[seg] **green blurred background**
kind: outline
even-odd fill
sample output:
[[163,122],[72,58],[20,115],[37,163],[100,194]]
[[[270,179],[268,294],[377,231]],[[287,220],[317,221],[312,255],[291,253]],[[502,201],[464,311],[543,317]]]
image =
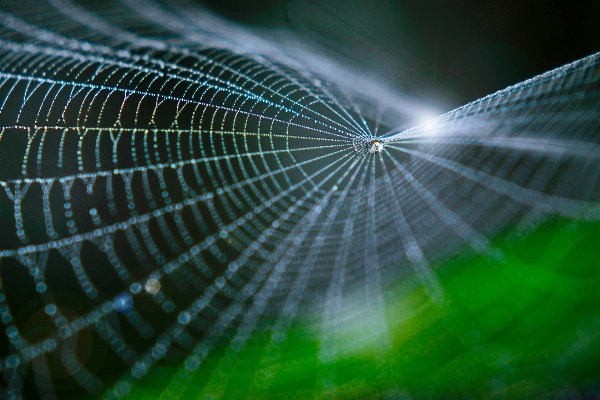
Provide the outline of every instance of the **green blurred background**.
[[560,399],[597,398],[600,393],[600,252],[596,249],[600,238],[600,224],[553,218],[543,223],[531,234],[511,233],[495,242],[498,255],[492,259],[464,252],[440,266],[437,271],[445,291],[444,304],[434,304],[417,281],[411,280],[389,286],[385,292],[387,330],[382,331],[368,321],[368,315],[355,315],[340,326],[331,343],[337,348],[337,360],[322,359],[320,316],[296,321],[283,343],[272,343],[270,332],[258,333],[240,353],[233,350],[223,340],[194,374],[183,368],[157,367],[128,396],[133,399],[208,399],[231,398],[272,399],[336,398],[341,399],[370,398],[406,399],[463,398],[514,399]]

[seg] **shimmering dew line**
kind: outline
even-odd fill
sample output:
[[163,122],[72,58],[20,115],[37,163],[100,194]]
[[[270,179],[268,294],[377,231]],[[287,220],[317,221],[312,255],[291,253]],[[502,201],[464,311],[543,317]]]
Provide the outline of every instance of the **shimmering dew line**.
[[[148,92],[138,90],[94,84],[59,80],[4,72],[0,72],[0,78],[7,80],[13,79],[17,81],[25,81],[43,83],[47,83],[53,85],[58,85],[61,87],[78,87],[102,91],[115,92],[120,92],[127,95],[136,94],[153,97],[165,100],[170,100],[188,103],[215,109],[224,110],[234,113],[246,115],[281,123],[285,125],[290,125],[311,131],[343,138],[353,137],[351,133],[346,133],[342,135],[333,133],[333,132],[308,126],[293,122],[266,116],[216,104],[207,103],[195,100],[178,97],[165,94]],[[295,115],[300,117],[300,114]],[[289,112],[294,113],[294,111]]]
[[[27,178],[4,181],[0,179],[0,183],[4,186],[7,184],[42,182],[48,183],[59,180],[69,182],[78,179],[88,179],[100,176],[130,174],[136,172],[141,172],[150,170],[159,171],[168,168],[176,169],[181,166],[192,165],[200,163],[205,163],[209,161],[218,161],[230,159],[236,159],[240,160],[246,157],[260,156],[262,153],[244,153],[212,157],[196,158],[192,160],[182,161],[174,163],[162,163],[152,164],[147,166],[96,172],[97,173],[85,173],[74,175],[40,178]],[[343,149],[304,161],[296,163],[283,169],[275,170],[270,170],[269,173],[282,171],[297,168],[302,165],[313,162],[320,159],[333,156],[347,150]],[[289,153],[294,150],[285,150],[272,151],[272,152]],[[324,147],[342,147],[342,145],[332,145]],[[252,180],[245,180],[237,184],[243,184]],[[251,179],[261,179],[259,176]],[[306,151],[312,148],[307,148]],[[320,146],[314,148],[321,148]]]
[[469,146],[473,145],[500,148],[505,148],[530,152],[539,152],[547,154],[552,154],[560,156],[575,156],[589,158],[600,158],[600,145],[594,143],[579,141],[556,139],[548,139],[533,136],[527,137],[522,136],[508,137],[478,138],[480,137],[448,137],[434,135],[436,136],[419,139],[413,139],[409,138],[396,141],[399,144],[448,144]]
[[[110,226],[95,230],[84,234],[80,234],[67,238],[42,244],[24,246],[14,250],[4,250],[0,251],[0,257],[12,257],[18,254],[45,251],[51,248],[58,248],[67,244],[71,244],[87,240],[120,230],[126,229],[130,226],[154,218],[154,214],[161,215],[167,212],[172,212],[179,204],[190,205],[208,198],[212,198],[213,193],[209,193],[187,199],[182,202],[167,206],[162,209],[158,209],[141,216],[131,218],[127,221],[116,223]],[[297,168],[302,165],[317,161],[324,158],[335,156],[343,151],[331,153],[290,166],[277,170],[234,184],[219,188],[226,193],[254,182],[268,179],[277,174]],[[34,182],[41,182],[44,180],[25,180],[29,183]],[[0,185],[6,188],[7,183],[0,181]],[[72,178],[77,179],[78,175]]]
[[516,184],[486,173],[446,159],[417,151],[391,145],[386,147],[405,153],[416,156],[424,160],[445,168],[485,186],[500,194],[504,195],[518,202],[545,211],[575,218],[581,218],[589,220],[600,220],[600,204],[554,196],[545,194],[531,189],[525,188]]

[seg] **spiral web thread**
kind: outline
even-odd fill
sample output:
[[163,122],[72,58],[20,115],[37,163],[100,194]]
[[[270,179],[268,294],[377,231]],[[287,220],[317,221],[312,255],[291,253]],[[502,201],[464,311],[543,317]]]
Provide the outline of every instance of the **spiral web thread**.
[[[2,339],[0,365],[6,397],[61,398],[61,378],[83,393],[121,397],[159,361],[183,363],[189,374],[198,369],[219,340],[227,338],[230,348],[239,351],[257,328],[270,330],[273,344],[283,341],[294,319],[305,311],[323,316],[321,362],[334,362],[337,350],[331,340],[339,317],[350,313],[355,301],[366,302],[370,317],[385,336],[383,292],[391,283],[415,275],[434,302],[444,302],[444,293],[433,266],[464,248],[502,260],[502,254],[488,240],[514,224],[526,233],[551,213],[586,220],[600,220],[598,127],[599,85],[598,55],[590,56],[484,98],[409,130],[397,131],[412,110],[380,103],[311,72],[309,65],[288,64],[257,52],[243,53],[245,35],[215,23],[207,13],[205,23],[191,21],[184,1],[172,7],[153,1],[74,2],[55,0],[21,6],[8,2],[0,15],[0,210],[2,233],[0,242]],[[96,366],[78,343],[87,340],[103,343],[114,370],[113,376]],[[160,280],[163,290],[152,296],[142,289],[149,278]],[[369,151],[375,139],[384,144],[382,151]],[[278,48],[258,41],[268,55]]]

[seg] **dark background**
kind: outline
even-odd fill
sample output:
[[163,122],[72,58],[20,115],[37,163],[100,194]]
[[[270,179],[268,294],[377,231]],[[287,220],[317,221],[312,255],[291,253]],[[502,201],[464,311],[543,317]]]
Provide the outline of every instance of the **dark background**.
[[220,14],[265,32],[288,29],[309,41],[319,44],[366,74],[375,75],[380,81],[403,93],[418,97],[441,111],[446,111],[551,69],[591,54],[600,51],[600,1],[594,0],[360,0],[195,0],[207,5]]

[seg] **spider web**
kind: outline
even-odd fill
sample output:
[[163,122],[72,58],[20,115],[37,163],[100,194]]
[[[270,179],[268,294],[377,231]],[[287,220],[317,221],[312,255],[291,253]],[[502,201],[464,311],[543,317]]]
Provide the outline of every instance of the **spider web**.
[[[489,240],[513,225],[527,234],[549,214],[587,220],[600,220],[598,117],[600,73],[596,54],[483,98],[416,127],[401,130],[417,107],[386,93],[376,97],[353,86],[343,73],[325,72],[281,45],[240,29],[182,1],[168,7],[160,2],[129,0],[100,2],[53,0],[4,4],[0,19],[0,212],[1,315],[0,364],[7,398],[50,398],[105,394],[111,398],[122,397],[160,361],[180,363],[195,372],[220,340],[240,351],[256,329],[271,331],[273,343],[283,341],[295,318],[310,312],[322,316],[322,361],[329,362],[337,356],[331,339],[339,320],[359,303],[367,305],[369,317],[385,342],[384,291],[393,283],[415,275],[435,303],[446,301],[434,266],[463,249],[501,260],[503,255]],[[143,289],[147,279],[158,279],[163,289],[153,296]],[[96,363],[92,342],[101,348],[108,372]],[[375,139],[383,143],[382,151],[369,151]]]

